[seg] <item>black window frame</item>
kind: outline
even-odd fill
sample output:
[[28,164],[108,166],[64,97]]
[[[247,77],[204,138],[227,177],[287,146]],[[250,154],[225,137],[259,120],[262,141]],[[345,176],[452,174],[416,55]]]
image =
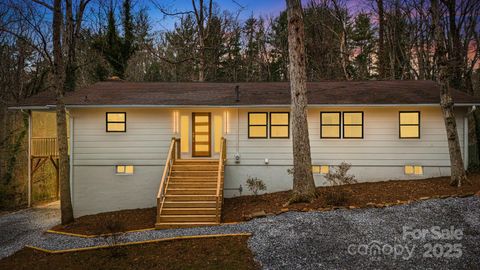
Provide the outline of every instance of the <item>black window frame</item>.
[[[419,111],[399,111],[399,117],[398,115],[399,123],[399,139],[420,139],[421,137],[421,112]],[[401,121],[401,114],[404,113],[417,113],[418,115],[418,124],[402,124]],[[418,126],[418,137],[402,137],[401,131],[401,127],[403,126]]]
[[[269,113],[267,112],[248,112],[248,117],[247,121],[248,127],[248,138],[251,139],[268,139],[269,137],[269,127],[268,129],[269,121]],[[265,125],[251,125],[250,122],[250,115],[252,114],[264,114],[266,117],[266,121]],[[250,131],[250,127],[252,126],[256,126],[265,127],[265,137],[251,137]]]
[[[111,133],[125,133],[127,130],[127,113],[125,112],[106,112],[105,117],[106,124],[105,128],[106,132]],[[110,123],[123,123],[125,128],[124,129],[123,131],[112,131],[108,129],[108,124]],[[124,121],[109,121],[108,119],[108,115],[111,114],[123,114],[124,116]]]
[[[320,112],[320,138],[323,139],[341,139],[342,137],[342,113],[339,111],[323,111],[325,112]],[[323,114],[338,114],[339,124],[338,123],[339,136],[337,137],[325,137],[324,138],[322,128],[323,130],[323,126],[337,126],[337,124],[324,124],[322,123],[323,119]]]
[[[364,139],[364,112],[362,111],[345,111],[343,112],[342,113],[342,138],[345,139]],[[361,137],[346,137],[345,134],[345,126],[361,126],[362,128],[362,132]],[[345,124],[345,114],[349,114],[347,113],[360,113],[362,117],[362,123],[360,124]]]
[[[268,121],[267,121],[269,125],[269,138],[274,139],[289,139],[290,137],[290,112],[270,112],[268,117],[269,117]],[[287,114],[287,123],[286,125],[282,124],[283,125],[276,124],[272,124],[272,114]],[[272,137],[272,127],[284,127],[287,126],[288,134],[287,132],[287,137]]]

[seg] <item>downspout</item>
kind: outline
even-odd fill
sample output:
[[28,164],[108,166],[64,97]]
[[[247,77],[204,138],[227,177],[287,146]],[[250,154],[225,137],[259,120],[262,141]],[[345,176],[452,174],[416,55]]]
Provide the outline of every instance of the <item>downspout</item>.
[[469,139],[468,141],[469,133],[468,116],[468,112],[464,117],[464,167],[466,171],[468,169],[469,161]]
[[[28,117],[28,164],[27,175],[28,181],[27,185],[28,207],[31,207],[32,203],[32,174],[31,167],[32,159],[31,161],[32,145],[32,115],[30,110],[27,111]],[[24,112],[23,110],[20,111]]]
[[74,187],[74,174],[73,169],[74,161],[73,156],[74,150],[74,119],[72,115],[67,110],[67,114],[69,117],[70,130],[69,131],[70,135],[69,144],[69,171],[70,189],[71,199],[72,209],[74,205],[74,197],[75,197],[73,192],[74,190],[73,185]]

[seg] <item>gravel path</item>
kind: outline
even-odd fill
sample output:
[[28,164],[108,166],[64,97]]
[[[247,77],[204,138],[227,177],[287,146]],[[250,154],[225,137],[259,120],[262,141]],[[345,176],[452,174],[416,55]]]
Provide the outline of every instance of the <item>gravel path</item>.
[[59,223],[60,219],[59,202],[54,202],[54,203],[10,213],[0,216],[0,259],[9,255],[24,247],[24,245],[32,243],[41,236],[44,231]]
[[[118,242],[126,242],[165,238],[176,236],[253,232],[248,244],[257,259],[265,269],[391,269],[479,269],[480,263],[480,197],[474,196],[466,198],[455,198],[440,200],[432,200],[380,209],[341,210],[326,212],[291,212],[280,215],[257,219],[246,223],[207,227],[136,232],[124,234]],[[106,238],[81,238],[52,234],[45,234],[40,237],[32,238],[28,244],[43,248],[55,250],[102,245],[106,245]],[[404,225],[406,232],[415,232],[415,238],[421,234],[414,229],[444,229],[458,229],[456,239],[442,240],[435,239],[433,233],[427,233],[425,239],[413,239],[410,234],[403,238]],[[429,245],[433,247],[429,253]]]

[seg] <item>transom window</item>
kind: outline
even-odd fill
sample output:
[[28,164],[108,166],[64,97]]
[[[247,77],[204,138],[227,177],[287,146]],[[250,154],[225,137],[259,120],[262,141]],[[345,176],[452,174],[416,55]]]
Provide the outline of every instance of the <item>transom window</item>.
[[401,138],[412,139],[416,139],[420,138],[420,112],[416,111],[417,112],[400,112],[399,115],[399,137]]
[[341,128],[341,116],[340,118],[341,113],[339,112],[321,112],[320,115],[320,137],[323,138],[340,138]]
[[126,113],[124,112],[107,112],[106,115],[106,131],[109,132],[126,132]]
[[248,137],[251,138],[267,138],[268,136],[267,132],[268,124],[268,113],[266,112],[249,112],[248,115]]
[[271,112],[270,115],[270,138],[289,138],[289,113],[287,112]]
[[363,112],[344,112],[343,115],[343,138],[363,138]]

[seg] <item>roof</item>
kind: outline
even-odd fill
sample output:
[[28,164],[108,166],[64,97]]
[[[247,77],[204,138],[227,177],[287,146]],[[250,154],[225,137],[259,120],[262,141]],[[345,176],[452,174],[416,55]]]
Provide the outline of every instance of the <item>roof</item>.
[[[237,106],[260,105],[290,105],[290,86],[288,82],[225,83],[175,83],[108,81],[99,83],[65,94],[65,102],[67,106],[77,107],[99,106],[194,106]],[[398,81],[331,81],[307,83],[309,105],[378,105],[439,104],[440,86],[432,81]],[[51,105],[55,105],[55,97],[53,92],[43,92],[19,103],[16,107],[35,107]],[[480,98],[474,97],[458,90],[451,90],[454,101],[457,105],[480,104]],[[239,85],[239,101],[236,101],[235,87]]]

